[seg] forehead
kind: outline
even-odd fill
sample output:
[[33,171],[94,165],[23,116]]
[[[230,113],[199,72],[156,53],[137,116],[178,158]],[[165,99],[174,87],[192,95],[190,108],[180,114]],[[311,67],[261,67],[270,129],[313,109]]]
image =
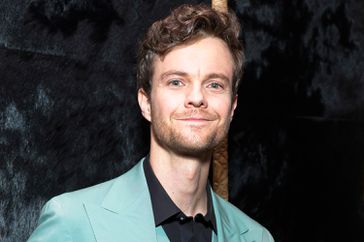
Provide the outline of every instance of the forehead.
[[192,76],[199,76],[210,75],[216,73],[223,74],[232,80],[233,70],[233,58],[229,49],[224,41],[220,39],[212,37],[207,37],[186,45],[182,45],[175,47],[163,57],[156,57],[154,61],[154,72],[153,79],[158,78],[166,72],[173,70],[184,72]]

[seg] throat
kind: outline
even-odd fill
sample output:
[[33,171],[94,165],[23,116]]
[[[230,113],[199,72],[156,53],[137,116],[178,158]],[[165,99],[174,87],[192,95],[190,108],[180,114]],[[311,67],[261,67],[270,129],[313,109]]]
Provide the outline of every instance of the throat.
[[169,196],[179,209],[187,215],[190,216],[194,216],[199,213],[206,214],[207,210],[207,194],[206,189],[210,162],[188,159],[161,159],[162,157],[155,159],[151,153],[150,161],[152,169],[157,178]]

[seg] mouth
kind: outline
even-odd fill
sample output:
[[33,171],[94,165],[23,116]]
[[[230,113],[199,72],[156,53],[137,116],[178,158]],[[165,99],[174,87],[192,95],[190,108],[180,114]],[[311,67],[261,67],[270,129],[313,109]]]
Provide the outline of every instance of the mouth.
[[205,126],[210,124],[213,120],[205,118],[197,117],[190,117],[186,118],[180,118],[176,120],[179,121],[187,125],[192,126]]
[[202,125],[203,124],[207,124],[210,122],[217,120],[218,118],[217,116],[211,113],[205,111],[193,110],[192,111],[180,113],[176,113],[173,117],[175,120],[179,121],[193,124],[197,125],[198,124]]
[[176,120],[185,121],[198,122],[202,122],[213,121],[210,119],[204,118],[194,117],[191,117],[187,118],[180,118]]

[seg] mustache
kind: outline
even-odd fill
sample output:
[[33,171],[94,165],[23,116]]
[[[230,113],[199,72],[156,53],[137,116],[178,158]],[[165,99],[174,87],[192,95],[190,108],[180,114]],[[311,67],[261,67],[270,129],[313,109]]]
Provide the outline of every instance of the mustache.
[[202,109],[194,109],[190,110],[187,110],[182,112],[178,112],[174,113],[173,118],[176,119],[183,119],[196,118],[210,120],[214,120],[218,119],[218,115],[214,113],[212,113]]

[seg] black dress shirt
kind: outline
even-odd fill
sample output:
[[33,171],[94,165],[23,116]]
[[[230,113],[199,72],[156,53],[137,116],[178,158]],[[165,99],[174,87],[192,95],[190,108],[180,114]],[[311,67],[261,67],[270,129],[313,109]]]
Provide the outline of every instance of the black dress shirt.
[[156,227],[161,225],[165,232],[171,242],[211,242],[212,233],[216,233],[216,224],[209,186],[207,186],[208,206],[208,210],[206,215],[198,214],[194,217],[188,217],[177,207],[160,183],[152,170],[149,160],[149,156],[147,156],[144,162],[144,170],[150,194]]

